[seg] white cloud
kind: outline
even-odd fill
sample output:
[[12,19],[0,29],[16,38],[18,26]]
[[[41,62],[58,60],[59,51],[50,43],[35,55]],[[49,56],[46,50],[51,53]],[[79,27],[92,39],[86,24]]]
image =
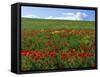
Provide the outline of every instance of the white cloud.
[[87,17],[87,14],[79,12],[78,12],[73,16],[77,19],[75,20],[83,20],[83,18]]
[[71,20],[84,20],[82,19],[88,16],[86,15],[88,14],[79,12],[75,13],[70,12],[68,13],[62,13],[63,16],[56,17],[52,16],[47,17],[44,19],[58,19]]
[[31,15],[25,15],[21,17],[30,18],[38,18],[38,16],[30,14]]
[[56,17],[50,16],[49,16],[44,19],[52,19]]

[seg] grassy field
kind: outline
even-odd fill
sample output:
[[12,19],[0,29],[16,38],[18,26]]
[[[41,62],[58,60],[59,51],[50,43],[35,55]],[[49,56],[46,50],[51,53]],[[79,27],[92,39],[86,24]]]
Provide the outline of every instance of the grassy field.
[[21,22],[22,27],[22,31],[21,46],[21,64],[22,62],[21,70],[23,71],[34,70],[45,69],[43,70],[50,69],[58,69],[71,68],[75,68],[82,67],[80,68],[87,67],[95,68],[95,22],[91,21],[77,21],[59,20],[54,20],[36,19],[26,18],[22,18],[22,24]]
[[23,18],[22,21],[22,26],[23,24],[22,28],[25,29],[30,30],[34,30],[47,29],[94,29],[95,27],[94,28],[95,22],[83,21],[75,21],[61,20],[53,20],[39,19],[35,19],[27,18]]

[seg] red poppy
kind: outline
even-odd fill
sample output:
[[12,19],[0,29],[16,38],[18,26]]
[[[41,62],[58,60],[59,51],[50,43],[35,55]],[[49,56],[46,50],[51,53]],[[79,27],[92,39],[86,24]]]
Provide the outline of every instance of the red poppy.
[[82,58],[90,57],[95,56],[93,53],[89,53],[83,52],[84,53],[79,53],[79,55],[78,56]]
[[28,56],[29,55],[29,51],[25,50],[22,50],[21,53],[22,56]]
[[51,51],[51,53],[49,50],[48,55],[49,56],[55,58],[56,56],[56,52],[55,51]]

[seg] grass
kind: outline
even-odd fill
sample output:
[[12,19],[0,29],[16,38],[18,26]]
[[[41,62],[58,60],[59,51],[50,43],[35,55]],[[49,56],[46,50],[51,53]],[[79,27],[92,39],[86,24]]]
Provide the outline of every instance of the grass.
[[72,21],[68,20],[70,21],[62,20],[51,20],[39,19],[35,19],[23,18],[22,20],[22,24],[23,26],[24,24],[23,29],[31,30],[44,29],[94,29],[95,27],[94,28],[95,22],[89,21]]
[[36,19],[22,18],[22,27],[21,50],[21,61],[22,65],[21,70],[24,71],[33,70],[44,69],[54,69],[71,68],[80,68],[88,67],[95,68],[95,22],[91,21],[77,21],[59,20],[54,20]]

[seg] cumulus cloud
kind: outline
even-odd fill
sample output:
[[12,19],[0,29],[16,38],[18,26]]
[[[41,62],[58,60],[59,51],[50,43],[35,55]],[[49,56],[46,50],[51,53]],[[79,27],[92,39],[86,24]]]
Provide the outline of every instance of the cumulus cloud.
[[21,17],[30,18],[38,18],[38,16],[30,14],[29,15],[25,15]]
[[57,17],[51,16],[46,17],[45,19],[57,19],[70,20],[83,20],[86,16],[87,18],[87,14],[85,13],[78,12],[74,13],[70,12],[68,13],[62,13],[63,16],[62,16]]

